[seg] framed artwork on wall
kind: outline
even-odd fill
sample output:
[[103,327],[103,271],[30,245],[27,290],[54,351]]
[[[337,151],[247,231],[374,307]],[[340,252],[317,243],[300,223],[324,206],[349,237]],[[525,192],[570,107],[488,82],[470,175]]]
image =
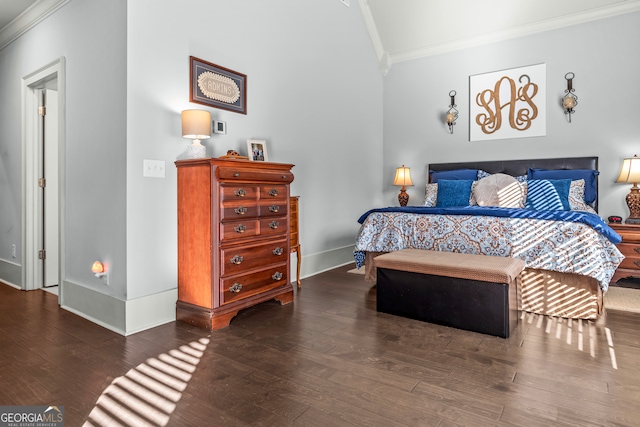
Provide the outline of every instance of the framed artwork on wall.
[[249,160],[254,161],[268,161],[267,147],[266,140],[247,139],[247,147]]
[[471,76],[470,77],[470,112],[469,117],[470,141],[475,141],[542,136],[546,136],[546,63]]
[[246,104],[247,76],[237,72],[200,59],[190,56],[190,102],[197,103],[243,114],[247,114],[247,106]]

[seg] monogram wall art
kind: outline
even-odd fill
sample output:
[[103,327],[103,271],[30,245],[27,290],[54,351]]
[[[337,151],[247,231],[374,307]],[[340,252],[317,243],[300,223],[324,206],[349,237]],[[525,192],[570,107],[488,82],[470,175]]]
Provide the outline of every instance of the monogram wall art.
[[477,75],[470,77],[470,140],[475,141],[542,136],[546,136],[546,63],[524,67]]

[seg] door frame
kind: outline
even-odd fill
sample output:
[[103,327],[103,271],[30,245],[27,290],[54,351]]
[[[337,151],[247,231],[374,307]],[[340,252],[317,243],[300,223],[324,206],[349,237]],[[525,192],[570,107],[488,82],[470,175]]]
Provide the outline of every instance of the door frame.
[[58,275],[58,302],[62,300],[64,269],[65,240],[64,241],[65,171],[66,111],[65,58],[61,57],[22,78],[22,102],[23,106],[22,121],[22,168],[23,172],[22,189],[23,200],[22,205],[23,214],[22,227],[22,290],[40,289],[42,284],[43,270],[43,264],[38,257],[40,238],[38,230],[41,230],[43,215],[40,207],[38,181],[40,177],[38,136],[39,128],[39,117],[37,113],[40,100],[39,94],[40,89],[49,88],[55,83],[58,94],[58,178],[59,185],[58,194],[58,247],[59,252]]

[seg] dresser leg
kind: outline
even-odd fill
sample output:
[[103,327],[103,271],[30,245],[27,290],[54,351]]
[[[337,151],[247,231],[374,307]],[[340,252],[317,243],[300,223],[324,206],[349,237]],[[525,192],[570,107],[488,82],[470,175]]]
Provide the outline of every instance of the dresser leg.
[[297,273],[296,277],[297,281],[297,286],[299,290],[301,287],[300,271],[301,265],[301,250],[300,245],[298,245],[297,252]]

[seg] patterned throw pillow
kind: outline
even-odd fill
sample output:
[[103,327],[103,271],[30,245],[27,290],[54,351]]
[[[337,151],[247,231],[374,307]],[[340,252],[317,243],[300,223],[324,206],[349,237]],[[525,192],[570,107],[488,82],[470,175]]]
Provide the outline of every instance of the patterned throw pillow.
[[570,188],[568,198],[571,210],[584,211],[592,213],[596,213],[594,209],[586,203],[584,199],[585,185],[585,181],[583,178],[578,180],[572,180]]
[[436,182],[435,184],[429,183],[430,184],[426,184],[425,195],[425,197],[423,205],[426,207],[435,207],[437,201],[437,197],[438,185]]
[[528,187],[526,203],[526,208],[538,210],[570,210],[570,205],[568,199],[569,192],[571,183],[571,179],[561,179],[559,180],[528,180],[527,185]]

